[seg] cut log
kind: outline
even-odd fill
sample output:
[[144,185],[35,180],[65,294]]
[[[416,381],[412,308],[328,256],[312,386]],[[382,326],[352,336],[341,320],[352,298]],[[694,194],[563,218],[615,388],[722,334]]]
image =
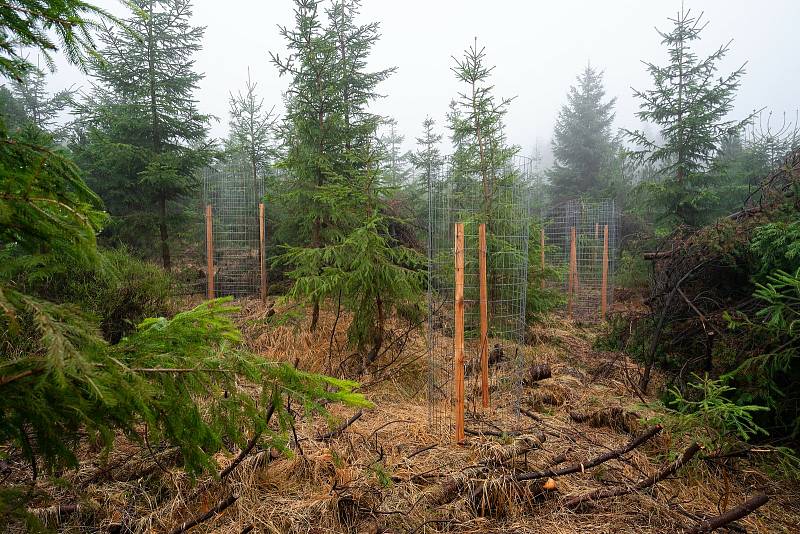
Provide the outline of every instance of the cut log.
[[527,385],[530,385],[536,382],[544,379],[551,378],[552,374],[551,368],[549,364],[538,364],[532,366],[529,371],[526,382]]

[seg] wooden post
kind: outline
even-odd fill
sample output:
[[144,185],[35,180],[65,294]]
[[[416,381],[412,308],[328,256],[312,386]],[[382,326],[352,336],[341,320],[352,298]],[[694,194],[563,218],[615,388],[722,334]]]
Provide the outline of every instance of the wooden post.
[[540,284],[543,290],[545,286],[544,272],[545,274],[545,232],[542,227],[540,235],[540,252],[541,272],[542,274]]
[[482,405],[484,409],[489,407],[489,391],[488,334],[487,261],[486,228],[485,222],[479,225],[479,266],[480,330],[480,350],[481,372]]
[[206,228],[206,242],[207,264],[207,299],[213,299],[215,294],[214,271],[214,262],[213,253],[214,255],[213,239],[212,204],[207,204],[205,208]]
[[572,318],[573,312],[573,303],[576,283],[577,273],[576,234],[576,228],[571,226],[570,239],[570,252],[569,267],[568,290],[568,316]]
[[454,376],[455,414],[455,442],[461,442],[464,438],[464,223],[455,223],[455,232],[454,254],[455,258],[455,291],[454,314]]
[[608,251],[608,225],[605,225],[603,235],[603,253],[602,274],[601,297],[601,319],[605,319],[607,310],[607,283],[609,262]]
[[260,244],[259,248],[260,262],[260,294],[262,302],[266,302],[267,296],[267,278],[265,264],[265,207],[263,202],[259,202],[259,232]]

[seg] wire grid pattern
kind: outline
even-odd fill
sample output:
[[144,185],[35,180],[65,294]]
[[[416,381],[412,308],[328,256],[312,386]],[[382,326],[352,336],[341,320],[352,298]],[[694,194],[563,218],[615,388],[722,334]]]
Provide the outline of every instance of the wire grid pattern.
[[558,279],[555,283],[556,287],[561,287],[569,299],[569,271],[572,235],[572,229],[575,229],[576,241],[575,245],[577,274],[572,301],[572,317],[588,322],[599,321],[601,317],[601,299],[604,239],[604,227],[608,225],[608,265],[606,303],[608,311],[613,303],[614,274],[616,269],[619,217],[614,200],[607,199],[598,201],[578,200],[571,200],[551,208],[544,216],[545,244],[545,263],[558,273]]
[[[201,170],[204,204],[211,205],[212,213],[213,255],[215,297],[231,295],[237,297],[246,296],[258,293],[260,286],[260,233],[259,204],[263,195],[263,183],[261,179],[254,176],[251,164],[242,158],[236,158],[206,167]],[[204,257],[208,260],[204,249]]]
[[510,399],[517,413],[522,386],[521,371],[524,360],[525,314],[527,283],[529,222],[527,181],[530,170],[530,159],[515,156],[497,174],[497,179],[487,204],[480,177],[464,175],[454,170],[450,160],[434,171],[428,185],[429,219],[428,252],[429,268],[428,298],[429,314],[428,332],[429,366],[428,393],[429,424],[433,430],[451,437],[455,418],[454,373],[455,259],[454,253],[455,223],[464,223],[464,351],[465,413],[479,415],[481,405],[479,263],[479,223],[486,223],[489,374],[491,409]]

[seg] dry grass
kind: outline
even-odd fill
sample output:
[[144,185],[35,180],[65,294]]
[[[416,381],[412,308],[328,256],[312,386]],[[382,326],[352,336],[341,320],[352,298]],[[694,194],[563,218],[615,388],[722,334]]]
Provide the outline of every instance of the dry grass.
[[[620,427],[573,422],[570,411],[586,413],[616,407],[646,417],[651,415],[629,387],[637,366],[620,354],[592,350],[593,331],[555,318],[531,330],[532,360],[552,365],[553,377],[526,388],[520,404],[537,417],[514,416],[512,398],[493,399],[497,408],[491,413],[469,415],[467,427],[495,428],[509,433],[499,436],[471,436],[462,444],[449,443],[447,437],[432,433],[427,425],[425,342],[418,330],[404,339],[405,324],[394,324],[393,347],[360,379],[375,406],[329,443],[315,438],[328,429],[321,420],[300,421],[291,458],[271,451],[254,451],[223,484],[210,478],[192,482],[170,460],[170,450],[159,453],[168,472],[162,472],[146,450],[125,443],[101,466],[87,449],[81,470],[66,477],[76,485],[73,491],[42,483],[41,489],[52,494],[41,505],[53,504],[53,496],[72,502],[77,491],[86,508],[61,522],[81,532],[123,521],[137,532],[165,532],[207,510],[232,493],[239,495],[236,503],[192,532],[240,533],[252,524],[255,532],[273,533],[378,532],[407,533],[455,532],[618,533],[673,532],[736,505],[761,490],[771,497],[770,503],[738,523],[749,532],[798,532],[798,487],[772,477],[740,458],[718,463],[698,460],[647,492],[602,501],[587,509],[576,511],[565,508],[565,499],[605,486],[630,485],[655,471],[692,438],[660,436],[623,457],[588,470],[556,478],[556,491],[543,491],[539,483],[510,483],[512,473],[548,468],[557,460],[570,465],[625,445],[632,437]],[[347,317],[341,317],[331,342],[335,311],[323,310],[317,331],[309,334],[304,314],[298,324],[277,325],[268,308],[253,300],[243,303],[240,324],[250,348],[269,359],[296,362],[301,369],[345,375],[360,367],[346,345]],[[334,405],[331,412],[343,422],[353,410]],[[221,468],[231,462],[235,454],[218,456]]]

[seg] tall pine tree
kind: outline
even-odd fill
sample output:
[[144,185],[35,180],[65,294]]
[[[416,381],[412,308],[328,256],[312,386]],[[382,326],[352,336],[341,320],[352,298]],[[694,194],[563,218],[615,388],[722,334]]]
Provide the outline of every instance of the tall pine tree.
[[194,94],[202,75],[194,71],[194,54],[200,50],[204,28],[191,25],[191,3],[187,0],[134,0],[136,10],[126,22],[127,30],[111,30],[102,35],[104,61],[95,63],[93,73],[99,82],[92,94],[79,107],[80,122],[75,149],[79,162],[89,171],[87,181],[98,191],[115,220],[119,239],[145,248],[154,237],[159,242],[160,256],[165,269],[171,269],[170,227],[180,221],[180,210],[170,210],[170,204],[181,200],[198,186],[194,171],[209,158],[209,146],[206,141],[209,118],[197,110]]
[[604,102],[605,92],[602,79],[603,74],[588,65],[577,78],[577,85],[570,87],[566,104],[562,106],[555,126],[552,147],[555,160],[553,168],[547,173],[551,184],[552,199],[556,202],[582,196],[600,196],[607,191],[608,180],[606,175],[612,169],[611,160],[615,153],[612,139],[611,128],[614,118],[613,110],[616,98]]
[[638,161],[654,165],[659,180],[649,183],[652,206],[666,223],[682,223],[692,226],[701,225],[718,200],[711,175],[707,171],[725,139],[744,123],[725,119],[732,108],[734,98],[744,72],[744,65],[726,76],[717,77],[720,61],[728,54],[730,42],[704,58],[699,58],[692,48],[706,26],[701,16],[694,17],[689,10],[682,9],[675,18],[669,19],[673,26],[669,32],[658,31],[670,61],[664,66],[646,63],[654,85],[652,89],[633,92],[641,103],[637,116],[643,121],[657,125],[662,141],[655,141],[640,131],[626,131],[628,139],[639,148],[632,154]]

